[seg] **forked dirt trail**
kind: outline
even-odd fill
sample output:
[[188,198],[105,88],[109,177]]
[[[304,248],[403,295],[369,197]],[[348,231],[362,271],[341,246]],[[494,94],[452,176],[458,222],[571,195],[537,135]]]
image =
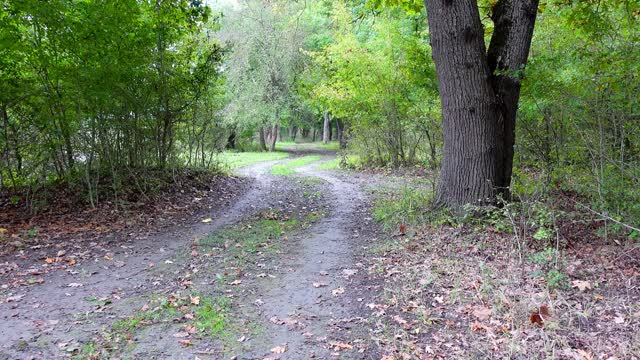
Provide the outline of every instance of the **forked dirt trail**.
[[[363,277],[367,270],[358,261],[367,236],[373,233],[366,194],[360,180],[331,170],[317,170],[317,165],[335,156],[322,151],[322,160],[295,170],[295,174],[288,176],[273,175],[270,170],[275,163],[286,164],[289,160],[256,164],[241,170],[241,175],[254,179],[253,185],[230,206],[211,210],[188,224],[177,225],[172,232],[104,247],[105,256],[81,263],[71,269],[48,273],[41,283],[15,288],[6,285],[0,295],[0,359],[102,358],[211,359],[234,358],[240,359],[379,358],[373,345],[369,343],[365,306],[371,295]],[[281,237],[277,236],[245,252],[242,244],[226,244],[209,249],[197,241],[225,235],[229,228],[248,230],[265,214],[285,219],[313,219],[308,225]],[[201,310],[200,298],[225,299],[224,330],[199,330],[206,317],[190,320]],[[15,266],[15,273],[0,277],[4,285],[13,274],[41,266],[33,255],[30,260],[16,265],[12,258],[0,259],[0,263]],[[265,250],[271,246],[278,249],[271,253]],[[154,308],[157,298],[164,304]]]

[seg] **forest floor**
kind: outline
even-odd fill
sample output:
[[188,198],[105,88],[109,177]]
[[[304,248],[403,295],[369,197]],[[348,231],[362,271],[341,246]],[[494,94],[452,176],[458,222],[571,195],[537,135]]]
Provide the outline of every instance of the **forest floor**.
[[186,189],[179,204],[194,209],[164,216],[158,225],[147,215],[136,223],[126,223],[109,234],[95,233],[95,215],[82,230],[49,237],[46,229],[0,254],[0,359],[103,358],[170,359],[480,359],[489,358],[632,359],[640,357],[640,255],[636,244],[574,243],[563,252],[559,275],[549,269],[550,255],[546,249],[518,250],[512,235],[493,226],[433,224],[398,224],[384,219],[413,206],[398,194],[413,196],[431,185],[422,176],[364,173],[332,169],[336,150],[305,145],[286,147],[292,157],[241,167],[238,178],[222,178],[204,194]]

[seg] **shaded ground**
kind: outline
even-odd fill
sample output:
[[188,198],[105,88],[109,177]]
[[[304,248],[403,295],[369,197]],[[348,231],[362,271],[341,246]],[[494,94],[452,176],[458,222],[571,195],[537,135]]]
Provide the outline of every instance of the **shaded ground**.
[[[516,236],[509,231],[510,219],[498,216],[462,224],[444,214],[426,214],[420,206],[421,194],[431,188],[428,177],[322,170],[335,159],[334,151],[306,146],[291,149],[291,158],[252,165],[241,170],[242,179],[227,183],[228,192],[214,192],[187,215],[169,217],[157,227],[128,227],[126,231],[108,237],[49,239],[38,245],[37,238],[24,250],[5,254],[0,260],[0,359],[43,359],[72,357],[82,359],[385,359],[640,359],[640,295],[639,248],[636,242],[583,241],[585,236],[593,236],[592,222],[565,222],[557,238],[535,239],[531,233]],[[548,214],[544,207],[536,207],[532,213]]]
[[[365,311],[365,295],[372,289],[362,285],[364,265],[357,262],[365,236],[373,234],[367,199],[359,185],[325,172],[314,170],[314,164],[300,168],[291,176],[271,175],[271,166],[291,160],[255,164],[242,170],[241,175],[253,179],[252,185],[230,205],[201,212],[186,222],[151,236],[133,236],[127,241],[96,241],[87,243],[62,242],[63,246],[13,253],[1,259],[3,288],[1,297],[0,358],[48,358],[70,356],[82,358],[194,358],[279,358],[300,359],[314,357],[377,358],[368,340]],[[332,152],[323,149],[321,161],[333,159]]]

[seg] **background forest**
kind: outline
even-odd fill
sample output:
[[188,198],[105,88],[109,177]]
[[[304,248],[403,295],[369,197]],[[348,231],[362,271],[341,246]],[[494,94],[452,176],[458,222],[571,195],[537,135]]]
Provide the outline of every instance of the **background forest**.
[[[74,186],[83,202],[95,206],[103,200],[119,202],[119,194],[129,186],[142,193],[154,189],[154,178],[189,168],[220,169],[220,152],[276,150],[277,142],[339,140],[343,167],[418,167],[429,169],[428,176],[435,179],[442,155],[440,103],[425,13],[422,3],[366,1],[252,1],[210,3],[194,0],[120,1],[116,2],[55,0],[47,1],[3,1],[0,22],[0,180],[4,201],[36,211],[51,185]],[[545,198],[558,191],[576,197],[592,210],[631,224],[640,220],[640,137],[638,133],[640,78],[639,4],[634,1],[561,1],[544,1],[540,6],[518,113],[513,189],[515,196]],[[480,1],[487,42],[493,30],[489,17],[491,1]]]

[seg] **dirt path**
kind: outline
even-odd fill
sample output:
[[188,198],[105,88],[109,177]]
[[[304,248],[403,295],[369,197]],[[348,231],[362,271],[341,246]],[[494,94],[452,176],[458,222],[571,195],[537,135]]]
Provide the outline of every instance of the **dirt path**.
[[[127,333],[127,346],[117,352],[136,358],[222,358],[236,356],[240,359],[280,358],[284,359],[331,358],[370,358],[375,351],[367,342],[365,319],[361,317],[368,289],[358,286],[363,271],[353,255],[360,250],[360,233],[370,231],[366,208],[367,200],[359,185],[346,177],[315,169],[316,163],[296,170],[296,174],[290,177],[271,175],[271,168],[276,162],[256,164],[243,170],[241,174],[255,179],[254,185],[229,208],[202,215],[213,220],[207,224],[195,218],[193,223],[175,227],[171,232],[105,249],[107,255],[68,270],[47,275],[44,282],[4,293],[0,305],[0,359],[38,359],[93,354],[95,337],[119,319],[129,318],[146,307],[151,298],[170,294],[170,298],[186,293],[185,281],[200,268],[212,276],[226,275],[232,262],[226,255],[204,258],[195,250],[194,239],[214,235],[227,227],[249,221],[262,210],[281,211],[287,216],[326,208],[326,216],[281,244],[277,256],[259,255],[246,261],[236,283],[229,281],[221,286],[207,276],[193,277],[202,280],[198,290],[203,294],[230,298],[232,303],[228,318],[246,317],[251,329],[261,329],[258,334],[236,326],[227,336],[238,340],[239,346],[195,335],[203,344],[179,341],[171,335],[180,329],[175,319],[132,335]],[[264,264],[275,276],[263,281],[253,276]],[[312,187],[322,201],[309,201]],[[323,152],[323,162],[333,156]],[[311,187],[301,186],[304,182],[313,183]]]
[[[357,290],[351,278],[362,270],[353,260],[359,234],[359,225],[364,224],[371,219],[362,219],[360,211],[366,200],[359,186],[342,180],[328,172],[315,169],[318,164],[313,164],[297,170],[300,175],[311,178],[319,178],[327,183],[328,199],[332,205],[330,215],[321,220],[301,236],[295,259],[288,264],[291,270],[282,278],[264,295],[265,303],[262,316],[271,322],[266,340],[275,346],[287,347],[287,352],[281,357],[289,359],[330,358],[351,347],[352,341],[360,335],[353,332],[353,327],[365,328],[360,324],[366,320],[360,316],[363,298],[358,302],[355,296]],[[269,355],[268,349],[256,349],[253,354],[245,358],[261,358]],[[366,349],[365,339],[361,339],[362,349]],[[364,358],[365,354],[358,356],[352,354],[348,357]]]

